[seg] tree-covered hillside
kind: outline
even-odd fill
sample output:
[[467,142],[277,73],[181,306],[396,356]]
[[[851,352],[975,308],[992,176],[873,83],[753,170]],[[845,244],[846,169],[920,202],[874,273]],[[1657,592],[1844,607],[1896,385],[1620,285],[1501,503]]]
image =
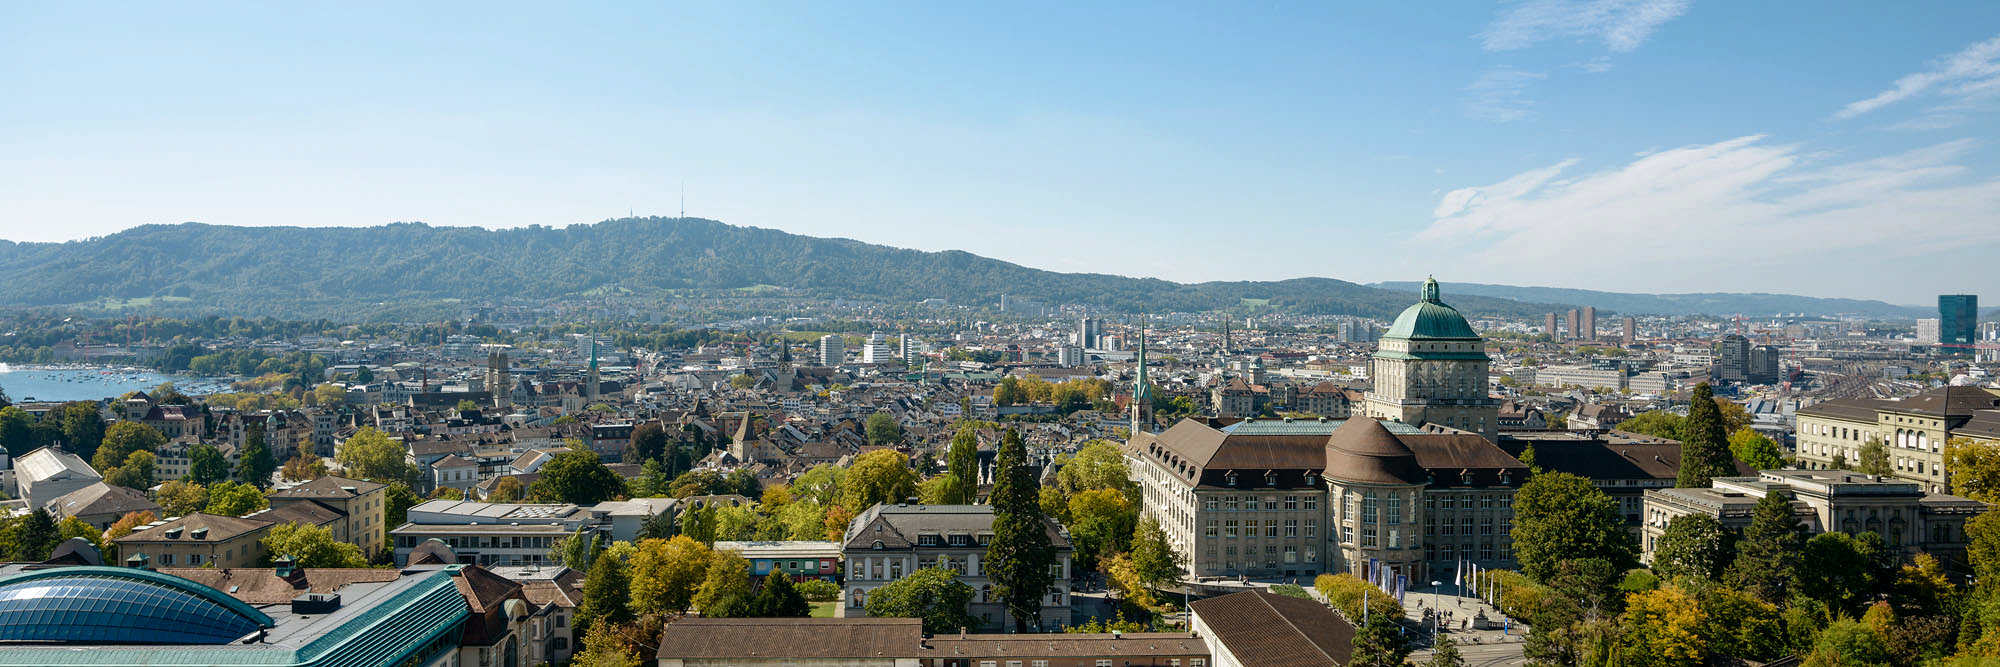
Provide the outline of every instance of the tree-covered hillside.
[[[239,227],[197,224],[147,225],[104,237],[56,244],[0,242],[0,306],[49,306],[117,303],[176,304],[175,309],[298,317],[369,306],[389,310],[413,302],[557,299],[609,290],[639,295],[694,289],[778,288],[790,296],[911,302],[934,297],[969,305],[995,304],[1002,295],[1051,303],[1082,303],[1111,312],[1201,311],[1236,307],[1248,300],[1287,311],[1389,317],[1415,300],[1412,290],[1382,290],[1331,279],[1186,284],[1106,275],[1049,272],[958,251],[925,252],[692,219],[632,218],[582,225],[495,230],[403,223],[364,228]],[[1448,292],[1449,300],[1470,314],[1530,316],[1550,307]]]

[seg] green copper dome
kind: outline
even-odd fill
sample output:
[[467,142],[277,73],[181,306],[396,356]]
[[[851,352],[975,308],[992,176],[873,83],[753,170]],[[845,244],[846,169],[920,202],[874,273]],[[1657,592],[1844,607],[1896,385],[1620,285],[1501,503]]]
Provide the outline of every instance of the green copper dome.
[[1431,277],[1423,285],[1420,302],[1409,307],[1400,314],[1384,337],[1403,339],[1476,339],[1480,336],[1473,330],[1462,314],[1440,300],[1438,283]]

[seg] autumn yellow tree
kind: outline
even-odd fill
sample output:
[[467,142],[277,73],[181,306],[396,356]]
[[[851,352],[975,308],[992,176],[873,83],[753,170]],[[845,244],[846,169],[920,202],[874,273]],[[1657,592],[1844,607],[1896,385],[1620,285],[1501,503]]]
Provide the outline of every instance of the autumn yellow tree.
[[634,612],[641,614],[678,614],[686,610],[699,586],[703,584],[713,552],[705,545],[684,535],[665,540],[649,539],[641,541],[631,559],[631,605]]
[[1626,610],[1621,620],[1624,633],[1619,639],[1617,648],[1624,664],[1636,667],[1694,667],[1704,663],[1708,647],[1700,635],[1706,617],[1695,598],[1673,586],[1667,586],[1655,590],[1627,595]]

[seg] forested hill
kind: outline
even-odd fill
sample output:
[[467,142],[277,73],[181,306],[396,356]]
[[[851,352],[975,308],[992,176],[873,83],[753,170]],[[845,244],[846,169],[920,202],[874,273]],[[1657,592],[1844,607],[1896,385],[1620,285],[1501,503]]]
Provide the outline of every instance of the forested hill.
[[[1825,316],[1845,314],[1889,318],[1938,317],[1936,307],[1902,306],[1880,301],[1761,293],[1696,293],[1662,294],[1622,293],[1575,289],[1465,283],[1453,285],[1453,292],[1516,300],[1570,303],[1636,314],[1729,316],[1738,314],[1755,317],[1795,313]],[[1370,286],[1392,290],[1416,289],[1416,282],[1381,282]]]
[[[237,227],[197,224],[147,225],[104,237],[63,243],[0,243],[0,306],[144,306],[181,311],[312,318],[452,300],[554,299],[612,291],[641,296],[675,290],[761,289],[766,294],[904,302],[940,297],[954,304],[991,305],[1005,295],[1049,303],[1082,303],[1110,312],[1201,311],[1255,304],[1296,312],[1389,317],[1415,300],[1415,289],[1383,290],[1331,279],[1183,284],[1160,280],[1037,270],[960,251],[926,252],[731,225],[703,219],[633,218],[560,228],[534,227],[500,230],[403,223],[364,228]],[[1552,307],[1456,293],[1447,288],[1448,300],[1471,315],[1532,316]]]

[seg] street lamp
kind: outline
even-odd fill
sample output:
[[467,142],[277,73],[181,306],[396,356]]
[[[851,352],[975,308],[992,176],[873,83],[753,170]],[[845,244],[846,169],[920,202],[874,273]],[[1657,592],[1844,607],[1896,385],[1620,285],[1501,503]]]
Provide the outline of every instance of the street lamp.
[[1431,582],[1433,589],[1434,602],[1432,611],[1433,619],[1433,645],[1435,645],[1439,622],[1441,618],[1442,611],[1441,606],[1441,581],[1435,580]]

